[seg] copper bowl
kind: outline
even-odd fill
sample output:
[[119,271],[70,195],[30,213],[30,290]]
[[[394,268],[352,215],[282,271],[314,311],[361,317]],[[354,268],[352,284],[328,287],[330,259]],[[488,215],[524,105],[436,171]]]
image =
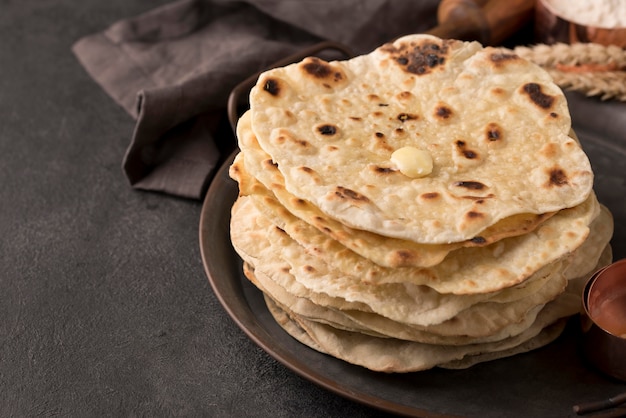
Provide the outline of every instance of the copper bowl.
[[[591,42],[607,46],[610,45],[616,45],[623,48],[626,47],[626,27],[617,26],[602,26],[598,23],[583,23],[582,19],[575,22],[571,16],[570,18],[563,16],[567,14],[565,10],[559,10],[559,7],[563,7],[563,1],[557,8],[555,0],[537,0],[535,10],[535,29],[537,41],[549,44],[560,42],[572,44],[579,42]],[[574,18],[583,19],[587,18],[588,13],[580,13]],[[596,0],[585,0],[591,4]]]
[[583,353],[592,365],[602,372],[619,380],[626,381],[626,259],[622,259],[596,272],[587,283],[583,292],[583,311],[581,312],[582,342]]

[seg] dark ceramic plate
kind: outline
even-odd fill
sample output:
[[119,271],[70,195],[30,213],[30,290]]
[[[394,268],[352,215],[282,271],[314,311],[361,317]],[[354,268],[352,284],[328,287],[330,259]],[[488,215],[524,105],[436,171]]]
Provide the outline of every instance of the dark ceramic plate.
[[[296,341],[277,325],[266,308],[261,293],[243,277],[241,261],[231,246],[229,235],[230,208],[237,195],[237,184],[228,177],[229,159],[218,172],[206,196],[200,222],[200,247],[206,272],[213,289],[226,311],[250,338],[270,355],[300,375],[329,390],[348,398],[385,411],[406,415],[430,417],[449,416],[501,417],[510,414],[518,416],[549,417],[574,415],[571,407],[577,403],[607,398],[626,390],[626,385],[609,379],[589,367],[581,357],[578,347],[578,319],[573,317],[562,336],[550,345],[532,352],[478,365],[465,370],[433,370],[404,374],[385,374],[373,372],[312,350]],[[615,259],[626,257],[626,106],[619,103],[604,103],[569,93],[570,107],[577,133],[592,162],[596,176],[596,192],[600,201],[612,211],[615,219],[615,233],[612,242]]]

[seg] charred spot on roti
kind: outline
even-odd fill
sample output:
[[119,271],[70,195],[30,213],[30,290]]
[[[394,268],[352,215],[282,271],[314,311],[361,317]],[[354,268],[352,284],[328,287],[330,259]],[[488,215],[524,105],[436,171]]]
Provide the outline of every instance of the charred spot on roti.
[[346,78],[341,69],[332,65],[326,61],[316,57],[308,57],[301,62],[301,67],[305,75],[310,77],[315,80],[321,82],[330,88],[332,84],[337,84],[343,82]]
[[355,116],[351,116],[348,118],[354,121],[360,121],[363,119],[360,117]]
[[337,133],[338,129],[335,125],[328,124],[324,124],[317,127],[317,131],[322,135],[327,136],[333,136]]
[[420,76],[427,74],[444,65],[448,52],[450,43],[455,41],[444,40],[438,43],[432,41],[416,42],[405,42],[398,45],[390,44],[385,45],[380,49],[389,54],[392,60],[406,72]]
[[454,186],[464,188],[470,190],[483,190],[487,188],[487,186],[480,182],[476,181],[459,181],[454,183]]
[[397,171],[396,170],[390,167],[386,167],[373,165],[369,167],[371,168],[371,170],[376,174],[382,174],[382,175],[395,173]]
[[393,266],[399,267],[403,266],[407,266],[411,265],[416,258],[416,254],[413,252],[405,249],[401,249],[395,251],[390,254],[390,264]]
[[356,202],[370,202],[369,198],[355,191],[345,187],[341,186],[337,186],[335,189],[334,195],[339,198],[345,200]]
[[522,87],[522,91],[527,94],[530,99],[534,104],[543,109],[550,109],[553,105],[556,97],[543,93],[541,84],[533,83],[527,83]]
[[307,154],[312,152],[316,149],[310,142],[305,139],[300,138],[295,136],[293,132],[287,129],[280,129],[276,134],[269,139],[279,146],[286,146],[295,152],[300,153]]
[[462,156],[468,159],[475,159],[479,157],[478,153],[472,150],[467,148],[467,144],[465,141],[461,140],[457,140],[455,143],[458,151]]
[[291,138],[290,138],[295,144],[303,148],[308,148],[311,146],[309,142],[303,139]]
[[556,166],[549,169],[548,174],[549,182],[545,185],[548,187],[560,187],[568,184],[568,176],[562,168]]
[[466,213],[466,217],[471,220],[477,219],[481,219],[485,217],[485,215],[484,213],[472,210],[471,210]]
[[317,215],[313,217],[313,225],[319,230],[329,235],[336,236],[335,231],[333,231],[328,225],[327,227],[327,222],[324,218]]
[[300,198],[291,197],[289,201],[291,202],[289,203],[295,207],[299,207],[301,208],[305,207],[307,202],[304,200]]
[[397,138],[401,138],[406,136],[407,135],[405,130],[401,128],[396,128],[393,132],[393,136]]
[[519,56],[513,53],[501,52],[495,52],[489,55],[490,60],[494,65],[494,67],[498,68],[502,68],[508,63],[515,61],[520,60]]
[[307,74],[319,79],[323,79],[328,77],[332,74],[332,69],[328,63],[321,60],[317,58],[310,58],[303,64],[303,68]]
[[418,119],[418,115],[414,114],[406,113],[401,113],[397,115],[397,119],[402,122],[404,122],[408,120],[414,120]]
[[487,241],[484,237],[480,236],[476,236],[469,240],[474,244],[480,245],[481,244],[485,244]]
[[490,142],[494,142],[501,141],[503,138],[503,132],[501,126],[496,123],[491,122],[487,125],[485,129],[485,136],[487,141]]
[[410,62],[409,61],[407,57],[398,57],[397,59],[396,57],[396,62],[401,65],[406,65]]
[[270,169],[274,169],[278,168],[278,164],[274,162],[271,158],[270,158],[263,160],[263,164],[266,168]]
[[484,204],[485,200],[483,200],[487,198],[491,199],[495,197],[495,195],[490,193],[491,194],[489,194],[485,196],[476,196],[466,195],[460,196],[460,198],[468,200],[474,200],[474,203],[481,205]]
[[271,95],[276,97],[280,95],[282,92],[282,83],[279,79],[275,78],[268,77],[264,82],[263,85],[263,90],[270,94]]
[[398,100],[404,101],[412,99],[414,96],[411,92],[407,91],[403,91],[399,93],[396,96]]
[[452,117],[453,113],[452,109],[448,106],[440,103],[435,109],[434,114],[435,118],[438,119],[442,120],[446,120]]
[[427,201],[428,202],[433,202],[439,200],[441,196],[441,194],[437,192],[427,192],[426,193],[422,193],[419,197],[423,200]]
[[374,138],[374,146],[375,148],[384,150],[388,151],[392,151],[394,149],[388,143],[385,134],[381,132],[375,132],[373,136]]
[[478,157],[478,154],[475,152],[471,150],[462,150],[462,153],[465,158],[470,159],[474,159]]
[[309,265],[304,265],[303,268],[307,273],[311,273],[311,274],[316,272],[316,270],[313,266]]
[[277,226],[274,226],[275,230],[282,235],[283,235],[287,236],[288,234],[281,228]]
[[317,171],[309,167],[305,166],[301,166],[297,167],[298,172],[299,172],[303,173],[308,176],[308,181],[312,182],[314,184],[320,184],[322,181],[320,176]]

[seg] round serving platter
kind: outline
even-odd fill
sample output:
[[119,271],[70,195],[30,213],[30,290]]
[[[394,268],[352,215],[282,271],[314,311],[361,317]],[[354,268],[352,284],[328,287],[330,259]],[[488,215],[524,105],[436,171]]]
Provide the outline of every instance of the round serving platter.
[[[454,416],[499,417],[509,414],[538,417],[573,416],[572,408],[574,404],[607,398],[626,390],[626,384],[609,379],[587,366],[579,351],[578,317],[572,318],[563,334],[550,345],[528,353],[477,365],[465,370],[432,369],[427,371],[403,374],[388,374],[373,372],[310,349],[295,340],[276,324],[266,307],[261,293],[243,276],[241,260],[231,246],[229,233],[230,209],[238,194],[237,184],[227,175],[232,155],[216,174],[207,193],[202,209],[200,223],[200,247],[205,270],[214,292],[229,315],[250,338],[271,356],[301,376],[337,394],[382,410],[403,415],[426,417]],[[615,259],[626,258],[626,107],[618,103],[605,103],[573,94],[568,95],[575,130],[592,163],[595,174],[595,189],[599,200],[612,211],[615,223],[615,231],[612,243]]]

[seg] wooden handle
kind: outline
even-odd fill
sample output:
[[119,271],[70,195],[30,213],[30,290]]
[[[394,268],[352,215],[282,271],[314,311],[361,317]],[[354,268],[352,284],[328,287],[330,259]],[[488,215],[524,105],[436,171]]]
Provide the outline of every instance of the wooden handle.
[[465,40],[476,40],[485,45],[498,45],[524,26],[532,19],[534,12],[535,0],[442,0],[439,6],[438,13],[439,25],[427,32],[443,38],[451,38]]

